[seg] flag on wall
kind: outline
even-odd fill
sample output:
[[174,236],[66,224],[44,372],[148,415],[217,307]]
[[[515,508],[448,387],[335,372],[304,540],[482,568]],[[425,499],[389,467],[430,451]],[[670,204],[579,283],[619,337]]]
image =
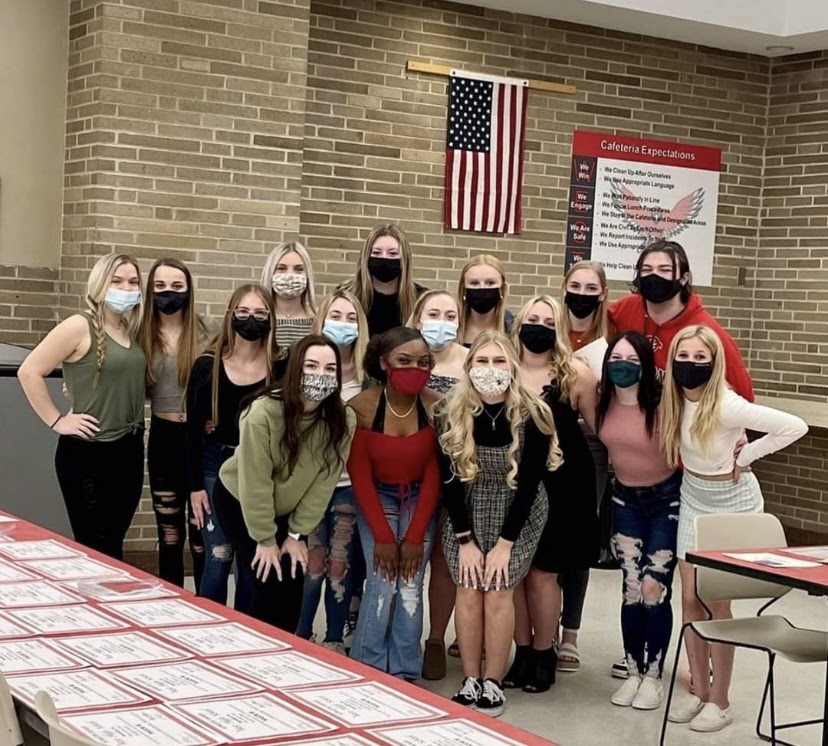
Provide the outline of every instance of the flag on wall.
[[445,177],[445,227],[450,229],[499,233],[521,233],[521,190],[523,171],[523,158],[528,81],[452,70],[449,80],[449,91]]

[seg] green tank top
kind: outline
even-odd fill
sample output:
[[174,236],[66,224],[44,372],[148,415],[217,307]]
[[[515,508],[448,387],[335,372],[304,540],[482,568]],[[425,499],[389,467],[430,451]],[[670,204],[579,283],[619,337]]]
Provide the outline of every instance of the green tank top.
[[97,370],[95,336],[91,318],[83,313],[89,324],[91,344],[89,349],[83,357],[77,361],[63,364],[63,375],[70,398],[73,412],[91,415],[98,419],[100,431],[93,440],[104,442],[117,440],[144,427],[144,410],[146,357],[140,345],[134,340],[128,349],[106,335],[104,364],[97,385],[95,381]]

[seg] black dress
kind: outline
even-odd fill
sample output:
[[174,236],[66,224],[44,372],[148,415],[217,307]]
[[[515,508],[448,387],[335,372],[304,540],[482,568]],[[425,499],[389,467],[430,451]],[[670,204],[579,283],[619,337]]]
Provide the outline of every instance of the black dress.
[[543,388],[543,398],[551,408],[564,461],[556,471],[547,471],[543,480],[549,502],[548,518],[533,561],[533,566],[541,571],[558,573],[589,568],[597,559],[599,547],[598,517],[595,501],[595,466],[585,435],[579,423],[579,416],[567,400],[562,401],[560,388],[556,382]]

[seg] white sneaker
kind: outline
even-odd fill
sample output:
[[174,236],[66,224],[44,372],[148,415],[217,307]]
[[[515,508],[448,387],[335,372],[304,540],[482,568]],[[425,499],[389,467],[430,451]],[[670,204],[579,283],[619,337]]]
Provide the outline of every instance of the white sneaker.
[[698,715],[704,706],[704,703],[696,695],[691,695],[675,703],[671,703],[668,721],[675,723],[689,723]]
[[641,677],[637,676],[630,676],[618,690],[611,696],[611,703],[617,706],[628,707],[632,705],[637,695],[642,682]]
[[337,654],[346,655],[346,650],[345,646],[343,642],[329,642],[325,641],[321,646]]
[[664,698],[663,686],[661,680],[650,676],[645,676],[632,703],[633,708],[639,710],[653,710],[658,709]]
[[733,722],[733,706],[723,709],[711,702],[705,704],[703,708],[695,718],[691,721],[689,726],[691,730],[698,732],[716,732],[720,731]]

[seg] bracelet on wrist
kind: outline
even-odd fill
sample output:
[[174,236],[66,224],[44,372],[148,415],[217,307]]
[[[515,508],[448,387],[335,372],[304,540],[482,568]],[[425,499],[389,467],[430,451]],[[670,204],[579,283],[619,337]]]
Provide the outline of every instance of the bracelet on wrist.
[[50,429],[54,429],[55,425],[65,416],[61,413],[50,426]]

